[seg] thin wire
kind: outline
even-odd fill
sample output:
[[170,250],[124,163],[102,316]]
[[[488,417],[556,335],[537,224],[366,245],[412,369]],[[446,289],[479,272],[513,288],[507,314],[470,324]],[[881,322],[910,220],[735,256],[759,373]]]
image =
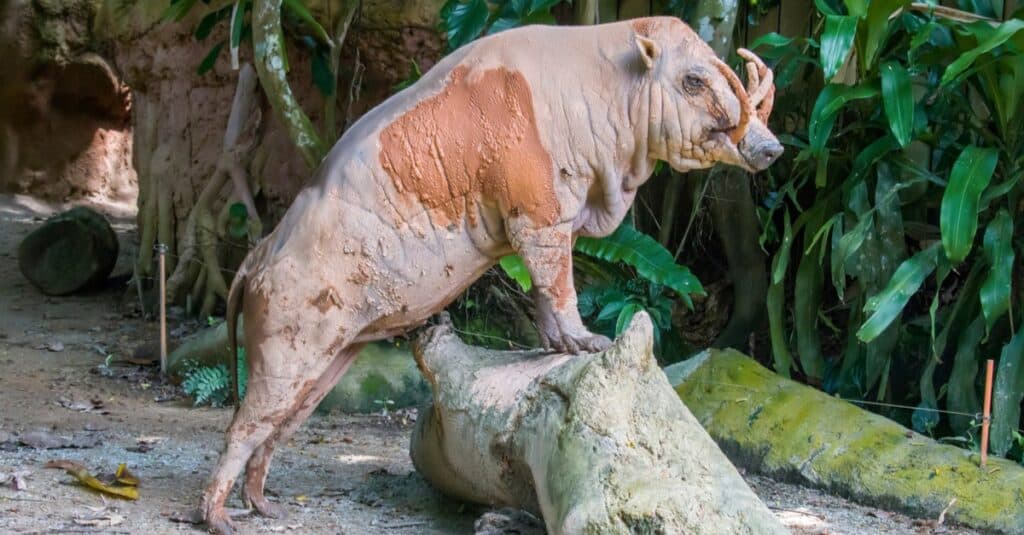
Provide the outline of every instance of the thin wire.
[[[838,396],[830,396],[847,402],[911,410],[918,410],[979,418],[982,413],[968,413],[964,412],[911,406],[907,405],[868,401],[845,398]],[[750,388],[743,385],[729,383],[710,381],[695,381],[696,383],[703,384],[733,387],[748,392],[764,393],[767,394],[772,392],[764,390]]]

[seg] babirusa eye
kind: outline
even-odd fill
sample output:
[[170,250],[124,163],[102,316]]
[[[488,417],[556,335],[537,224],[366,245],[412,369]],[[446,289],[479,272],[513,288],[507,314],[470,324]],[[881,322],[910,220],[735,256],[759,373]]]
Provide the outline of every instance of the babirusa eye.
[[683,87],[687,92],[694,93],[698,92],[704,89],[705,83],[701,77],[693,74],[684,75],[683,82]]

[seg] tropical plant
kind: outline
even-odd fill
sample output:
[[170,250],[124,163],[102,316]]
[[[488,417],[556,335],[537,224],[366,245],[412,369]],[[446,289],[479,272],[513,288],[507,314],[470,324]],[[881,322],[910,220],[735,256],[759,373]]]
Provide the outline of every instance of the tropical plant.
[[[775,371],[787,376],[794,372],[844,397],[915,404],[917,411],[900,416],[922,432],[970,433],[971,416],[979,410],[979,370],[982,360],[999,354],[991,448],[1001,455],[1011,450],[1013,432],[1020,424],[1020,404],[1024,391],[1024,331],[1014,334],[1021,315],[1021,300],[1014,279],[1021,178],[1024,174],[1024,139],[1018,127],[1024,116],[1024,20],[993,21],[978,14],[898,0],[817,0],[816,34],[806,39],[768,34],[753,46],[776,64],[778,86],[820,87],[815,99],[796,93],[778,106],[789,112],[778,116],[791,123],[810,118],[782,138],[796,155],[776,165],[770,174],[772,193],[762,208],[763,243],[775,245],[768,304]],[[945,409],[959,413],[941,422],[937,410],[943,397]],[[800,99],[814,105],[801,111]]]
[[515,27],[530,24],[554,24],[555,20],[550,9],[562,0],[449,0],[441,7],[441,29],[446,34],[449,50],[454,50],[483,35],[492,34]]

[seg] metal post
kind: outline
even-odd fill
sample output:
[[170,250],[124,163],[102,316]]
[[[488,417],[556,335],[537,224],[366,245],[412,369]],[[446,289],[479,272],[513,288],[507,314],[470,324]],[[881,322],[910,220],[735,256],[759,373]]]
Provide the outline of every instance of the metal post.
[[158,254],[159,268],[159,287],[160,309],[159,317],[160,327],[160,358],[161,374],[167,374],[167,340],[166,317],[166,271],[165,273],[167,246],[161,243],[154,246]]

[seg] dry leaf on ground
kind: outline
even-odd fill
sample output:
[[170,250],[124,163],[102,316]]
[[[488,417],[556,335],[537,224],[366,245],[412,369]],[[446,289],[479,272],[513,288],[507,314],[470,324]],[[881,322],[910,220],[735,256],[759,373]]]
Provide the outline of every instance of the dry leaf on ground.
[[[99,480],[89,472],[87,468],[75,462],[67,460],[57,460],[46,463],[43,468],[57,468],[65,470],[67,473],[73,476],[86,486],[95,490],[127,499],[134,500],[138,499],[138,489],[133,485],[124,485],[115,475],[115,480],[109,484]],[[123,464],[118,468],[118,475],[126,471]],[[137,484],[137,480],[132,475],[129,481],[133,481]]]

